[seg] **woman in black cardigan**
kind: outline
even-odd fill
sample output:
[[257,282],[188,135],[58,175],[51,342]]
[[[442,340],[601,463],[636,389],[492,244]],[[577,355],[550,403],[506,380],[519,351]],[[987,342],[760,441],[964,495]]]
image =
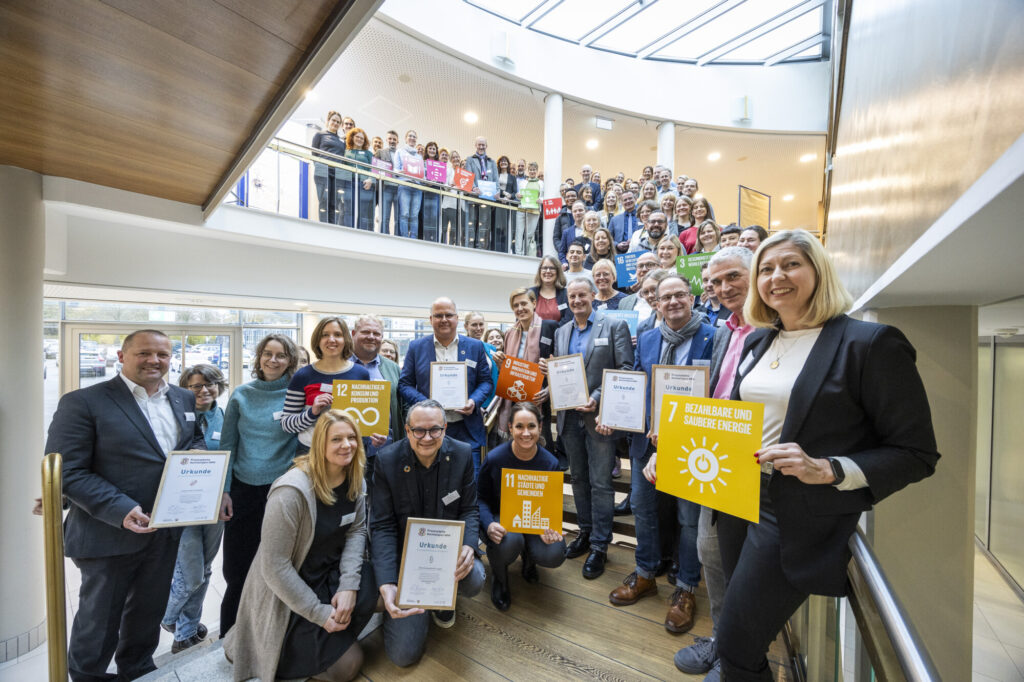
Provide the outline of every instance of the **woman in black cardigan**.
[[537,300],[536,312],[542,319],[553,320],[562,325],[573,317],[568,305],[568,300],[566,288],[566,279],[562,266],[558,259],[552,256],[544,256],[541,260],[534,282],[535,286],[530,288]]
[[760,328],[746,340],[731,398],[765,404],[762,446],[755,455],[762,471],[759,525],[724,514],[718,516],[720,550],[728,585],[718,628],[718,652],[725,680],[772,680],[765,652],[784,624],[809,594],[836,596],[846,595],[846,568],[851,555],[847,545],[861,513],[889,495],[933,473],[938,456],[925,388],[915,366],[915,350],[898,329],[846,317],[851,301],[822,245],[805,230],[779,232],[763,243],[755,255],[744,319]]

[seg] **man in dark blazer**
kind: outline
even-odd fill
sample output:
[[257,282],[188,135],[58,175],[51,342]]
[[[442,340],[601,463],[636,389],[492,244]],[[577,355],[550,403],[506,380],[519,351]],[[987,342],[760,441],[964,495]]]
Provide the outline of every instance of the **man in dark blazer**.
[[[620,370],[631,369],[634,359],[631,336],[626,322],[598,316],[592,306],[596,291],[593,280],[575,279],[567,286],[569,306],[575,318],[560,327],[555,334],[555,357],[582,353],[590,396],[588,404],[573,410],[562,410],[557,413],[557,430],[569,460],[574,498],[580,533],[567,549],[566,558],[576,558],[589,550],[582,572],[586,579],[595,579],[603,573],[612,532],[614,499],[611,474],[615,461],[616,446],[613,435],[603,435],[595,431],[604,369]],[[543,359],[540,363],[546,373],[547,363]]]
[[[108,381],[68,393],[60,401],[49,430],[46,451],[63,454],[63,493],[71,504],[65,523],[65,553],[81,571],[79,606],[72,628],[68,658],[70,678],[75,682],[138,678],[155,669],[152,656],[159,642],[160,622],[166,605],[176,559],[180,529],[153,529],[148,526],[167,455],[172,450],[205,449],[204,437],[196,422],[194,394],[164,381],[172,353],[169,337],[158,331],[142,329],[127,336],[118,355],[122,367],[121,374]],[[116,658],[117,676],[106,673],[111,657]]]
[[[479,592],[485,581],[484,567],[477,555],[479,518],[476,487],[469,445],[445,436],[446,419],[442,406],[435,401],[425,400],[412,406],[406,418],[406,438],[383,448],[376,458],[370,517],[371,555],[375,576],[385,609],[384,629],[385,649],[390,661],[401,667],[412,665],[421,658],[425,648],[430,620],[422,609],[402,609],[397,606],[397,586],[408,518],[427,518],[465,521],[463,544],[455,573],[460,596],[471,597]],[[431,611],[433,621],[442,628],[454,625],[455,611]]]
[[[710,395],[715,398],[729,399],[740,355],[746,338],[755,329],[743,319],[743,308],[749,289],[749,271],[753,253],[742,247],[726,247],[714,254],[708,264],[708,285],[731,315],[715,332],[711,356]],[[698,637],[693,644],[678,651],[674,658],[675,666],[684,673],[694,675],[717,671],[719,666],[716,641],[718,624],[727,585],[722,565],[715,514],[710,508],[701,507],[698,525],[697,549],[708,594],[713,625],[711,637]]]
[[399,394],[406,405],[412,405],[430,398],[430,363],[438,361],[465,362],[467,366],[468,400],[464,407],[446,411],[448,436],[470,444],[472,448],[474,472],[479,470],[481,449],[487,439],[480,408],[493,387],[490,369],[482,342],[457,333],[458,316],[455,303],[450,298],[439,298],[431,305],[430,322],[434,331],[433,335],[415,340],[410,344],[399,381]]
[[[465,159],[465,169],[474,174],[473,193],[479,195],[480,191],[479,185],[480,181],[489,181],[497,184],[499,177],[498,169],[495,161],[487,155],[487,139],[481,136],[474,140],[475,153]],[[493,207],[474,203],[470,203],[466,247],[488,249],[490,245],[490,234],[492,225]],[[495,195],[491,200],[497,200]],[[476,227],[474,236],[474,222]]]
[[[661,327],[639,334],[636,352],[635,371],[644,371],[648,376],[646,401],[650,404],[652,369],[655,365],[697,366],[709,364],[715,330],[692,314],[693,299],[688,282],[677,274],[671,274],[658,281],[654,300],[663,317]],[[643,597],[657,594],[656,575],[662,556],[662,531],[659,527],[657,491],[640,473],[656,449],[650,437],[652,415],[647,413],[647,434],[632,434],[630,450],[631,468],[636,473],[631,480],[631,505],[636,519],[637,545],[635,552],[635,570],[610,595],[609,600],[616,605],[630,605]],[[678,575],[665,622],[665,628],[674,633],[686,632],[693,626],[696,603],[693,593],[700,581],[700,567],[696,546],[699,505],[680,499],[676,501],[681,529],[678,544]]]

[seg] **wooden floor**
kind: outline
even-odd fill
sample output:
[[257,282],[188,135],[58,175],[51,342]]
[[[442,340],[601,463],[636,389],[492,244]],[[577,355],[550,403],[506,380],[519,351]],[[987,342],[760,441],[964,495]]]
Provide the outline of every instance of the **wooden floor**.
[[[633,568],[633,551],[627,548],[611,546],[606,574],[594,581],[582,579],[581,572],[583,557],[568,561],[557,569],[540,569],[540,584],[529,585],[520,577],[518,561],[510,567],[511,609],[500,613],[490,602],[490,579],[477,597],[457,600],[457,624],[447,631],[431,625],[426,653],[421,663],[408,669],[397,668],[385,657],[380,629],[363,642],[366,653],[362,679],[375,680],[531,680],[599,679],[604,680],[702,680],[703,676],[687,676],[675,669],[672,659],[677,649],[690,645],[696,636],[708,636],[711,629],[706,593],[702,587],[697,596],[698,619],[691,633],[673,636],[662,627],[672,591],[663,577],[659,579],[659,595],[642,599],[631,607],[615,607],[608,602],[608,595]],[[780,640],[773,645],[770,658],[778,680],[792,680],[784,663],[784,650]]]

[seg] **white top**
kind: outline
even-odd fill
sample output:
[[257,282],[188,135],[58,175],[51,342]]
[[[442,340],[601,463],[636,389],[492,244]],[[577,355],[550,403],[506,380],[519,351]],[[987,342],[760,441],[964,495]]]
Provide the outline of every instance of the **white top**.
[[[452,341],[447,347],[442,345],[435,335],[433,339],[436,361],[441,362],[459,362],[458,343],[458,336],[457,332]],[[455,422],[463,420],[463,415],[453,410],[446,410],[446,418],[447,422]]]
[[[764,403],[764,417],[762,437],[762,447],[778,444],[788,411],[788,407],[794,384],[802,370],[821,331],[821,327],[812,329],[779,332],[771,345],[756,364],[743,379],[740,388],[740,398],[745,401]],[[841,490],[851,490],[868,486],[866,478],[858,466],[849,457],[835,457],[841,462],[846,476],[842,484],[836,487]]]
[[162,379],[160,387],[154,395],[149,396],[145,388],[133,382],[123,374],[119,375],[128,387],[153,431],[159,445],[166,456],[173,449],[180,436],[180,429],[167,396],[170,386]]
[[639,312],[639,316],[638,319],[642,321],[648,318],[654,311],[652,307],[647,302],[643,297],[637,294],[636,302],[633,309]]

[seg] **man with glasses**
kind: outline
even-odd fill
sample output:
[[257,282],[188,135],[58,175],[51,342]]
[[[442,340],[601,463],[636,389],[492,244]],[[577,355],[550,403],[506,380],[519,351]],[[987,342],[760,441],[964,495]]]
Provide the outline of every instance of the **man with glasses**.
[[455,620],[455,611],[432,611],[429,619],[422,608],[403,609],[397,606],[397,587],[406,526],[409,517],[465,521],[463,543],[455,572],[460,597],[472,597],[480,591],[485,581],[484,567],[477,555],[479,519],[471,447],[447,436],[445,411],[439,402],[428,399],[413,405],[406,418],[407,437],[382,449],[376,459],[371,500],[370,530],[372,538],[371,557],[385,612],[383,628],[386,654],[394,664],[403,667],[415,664],[423,656],[430,620],[441,628],[451,628]]
[[[653,365],[710,365],[715,329],[692,314],[693,299],[688,282],[674,272],[660,280],[656,290],[656,304],[662,316],[662,324],[657,328],[638,334],[634,370],[646,372],[648,378],[648,403],[650,399],[651,374]],[[651,431],[651,416],[647,415],[647,434],[633,434],[630,448],[631,470],[636,473],[631,480],[630,501],[636,521],[637,545],[635,552],[635,570],[608,596],[611,603],[618,606],[632,605],[642,598],[657,593],[656,575],[662,558],[658,515],[657,492],[654,485],[639,474],[655,451],[657,442]],[[700,563],[697,556],[696,542],[700,507],[694,503],[677,499],[677,513],[680,529],[678,556],[678,572],[665,623],[666,629],[674,634],[688,631],[693,625],[696,605],[693,593],[700,581]],[[599,433],[611,432],[606,427],[598,426]]]
[[636,266],[637,282],[630,290],[637,293],[631,293],[620,301],[618,310],[637,310],[641,321],[646,319],[652,314],[653,309],[639,293],[647,275],[658,268],[659,260],[653,252],[647,252],[638,257]]
[[406,405],[414,405],[430,397],[431,362],[464,362],[467,366],[467,402],[462,408],[446,410],[447,432],[449,437],[470,444],[473,452],[473,471],[479,471],[481,449],[487,438],[479,408],[485,402],[493,387],[490,369],[483,342],[457,333],[458,315],[453,299],[442,297],[431,305],[429,321],[433,329],[433,335],[417,339],[410,344],[399,381],[399,394]]

